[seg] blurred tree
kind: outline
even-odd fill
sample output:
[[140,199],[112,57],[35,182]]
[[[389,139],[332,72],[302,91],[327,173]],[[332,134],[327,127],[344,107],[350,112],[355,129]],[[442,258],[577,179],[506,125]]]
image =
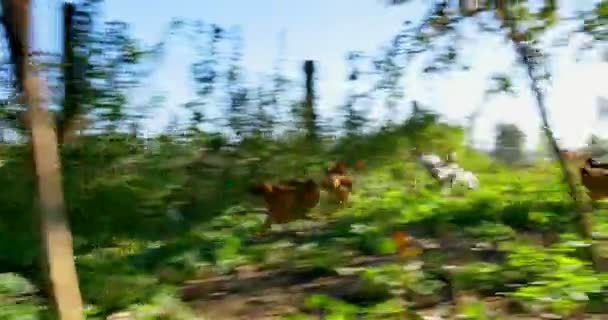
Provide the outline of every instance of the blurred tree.
[[22,93],[23,102],[27,107],[30,140],[35,174],[37,179],[38,202],[41,243],[41,263],[47,286],[46,290],[57,318],[63,320],[78,320],[83,318],[84,314],[74,259],[71,231],[65,213],[57,138],[52,121],[47,109],[43,85],[39,78],[34,65],[29,62],[30,46],[29,42],[30,12],[30,0],[2,0],[2,21],[9,44],[10,56],[16,72],[18,92]]
[[[127,91],[137,86],[143,75],[148,72],[141,63],[145,57],[154,57],[158,55],[157,49],[145,50],[129,35],[128,25],[119,21],[112,21],[101,24],[96,22],[99,14],[101,0],[85,0],[73,3],[64,5],[63,63],[44,62],[46,53],[34,53],[33,58],[41,61],[40,69],[51,79],[49,86],[55,88],[63,86],[63,90],[59,104],[63,106],[56,115],[59,142],[63,143],[64,138],[69,138],[78,130],[82,131],[95,124],[101,124],[101,128],[111,131],[126,129],[125,120],[132,122],[142,120],[138,110],[128,110]],[[49,77],[58,72],[63,76]],[[52,94],[49,98],[55,98]]]
[[367,120],[360,110],[356,109],[356,104],[357,98],[352,95],[346,99],[347,100],[342,107],[344,114],[343,128],[346,135],[352,137],[361,134],[363,128],[367,121]]
[[63,36],[63,68],[62,72],[63,88],[63,108],[57,117],[58,140],[60,144],[74,136],[75,131],[85,129],[90,124],[84,118],[93,96],[93,88],[90,84],[88,70],[93,65],[89,58],[91,41],[91,35],[93,31],[94,1],[83,1],[78,6],[73,3],[65,3],[63,10],[64,25]]
[[483,110],[483,108],[490,98],[496,95],[501,94],[505,94],[514,95],[515,91],[513,90],[513,86],[510,79],[507,75],[503,74],[495,74],[490,78],[492,85],[485,90],[480,103],[473,111],[468,118],[467,137],[469,146],[472,147],[474,146],[474,133],[476,122],[480,115]]
[[344,120],[343,124],[343,128],[347,136],[355,136],[361,133],[363,128],[367,121],[365,116],[362,111],[357,108],[357,102],[361,100],[361,98],[365,98],[365,96],[357,93],[357,83],[361,76],[360,73],[360,68],[359,64],[362,57],[360,52],[350,52],[346,58],[349,69],[347,81],[350,83],[349,93],[346,101],[342,107]]
[[[257,101],[255,104],[255,108],[252,112],[250,123],[249,125],[250,129],[254,136],[265,138],[269,138],[274,130],[275,124],[275,118],[272,111],[279,108],[279,99],[282,94],[281,91],[280,84],[273,82],[273,88],[268,89],[261,85],[258,88],[256,94]],[[275,78],[277,75],[273,75]]]
[[271,85],[269,89],[264,85],[266,81],[258,87],[257,94],[257,107],[253,112],[252,118],[257,136],[270,137],[282,120],[285,121],[289,117],[284,117],[289,114],[288,101],[286,95],[291,82],[283,73],[284,54],[285,46],[285,32],[279,33],[279,46],[278,53],[269,82]]
[[229,107],[227,111],[229,127],[236,135],[240,137],[246,134],[246,127],[248,120],[247,106],[249,102],[250,91],[242,85],[242,68],[241,64],[242,60],[242,48],[243,44],[239,29],[235,29],[227,32],[233,43],[231,50],[231,54],[229,58],[227,74],[226,75],[226,91],[229,97]]
[[207,25],[200,21],[195,21],[192,26],[193,31],[193,41],[200,41],[201,36],[208,36],[207,42],[201,43],[196,43],[198,56],[196,61],[192,64],[192,74],[195,84],[196,100],[185,104],[186,108],[190,110],[191,114],[189,132],[194,135],[198,134],[201,130],[201,126],[208,120],[205,116],[205,107],[210,103],[215,91],[218,74],[218,47],[220,42],[224,39],[225,33],[224,29],[215,24]]
[[459,152],[462,146],[464,137],[462,129],[458,127],[453,127],[440,122],[438,114],[430,110],[424,108],[416,101],[412,101],[412,111],[410,115],[400,128],[400,130],[414,148],[422,152],[432,152],[445,155],[450,152]]
[[304,100],[298,113],[306,138],[310,142],[316,142],[319,138],[319,129],[317,121],[318,117],[315,107],[315,100],[316,96],[315,91],[315,66],[314,61],[310,60],[304,61],[303,69],[305,76],[305,93]]
[[[592,230],[589,204],[583,200],[574,175],[570,172],[550,127],[545,104],[544,84],[550,77],[545,69],[546,59],[540,47],[540,38],[546,30],[555,26],[560,19],[557,0],[544,0],[539,11],[532,10],[532,2],[504,0],[480,3],[471,1],[460,1],[461,12],[449,11],[448,0],[430,2],[429,12],[422,20],[417,29],[414,38],[419,46],[429,49],[433,48],[433,39],[460,39],[453,34],[460,32],[457,25],[467,17],[478,22],[481,31],[502,33],[513,47],[520,66],[523,66],[531,82],[530,87],[534,97],[544,130],[553,153],[559,161],[565,182],[576,205],[581,235],[588,240],[592,240]],[[575,32],[584,32],[592,38],[592,42],[586,42],[582,49],[594,48],[594,43],[607,40],[608,31],[605,27],[608,15],[608,1],[598,1],[591,9],[578,14],[577,19],[582,20]],[[445,51],[439,50],[438,59],[432,59],[433,64],[427,71],[438,72],[447,70],[443,62],[447,62],[447,65],[454,64],[458,57],[455,51],[448,59],[441,59]],[[608,264],[601,261],[596,245],[591,245],[590,252],[595,268],[608,268]],[[484,11],[494,12],[494,21],[498,22],[499,28],[492,27],[478,15]],[[416,45],[410,45],[410,49],[394,50],[402,55],[412,55],[420,52]],[[407,0],[390,0],[389,4],[400,4],[410,2]],[[395,47],[404,45],[395,42]],[[453,48],[453,43],[447,49]],[[391,74],[384,77],[390,78]]]
[[515,124],[499,124],[496,128],[496,134],[494,152],[495,157],[507,164],[511,165],[519,163],[524,159],[524,151],[525,135]]
[[105,22],[103,31],[90,35],[88,44],[90,52],[88,57],[90,70],[86,73],[90,75],[89,83],[95,83],[93,90],[93,99],[88,99],[95,117],[107,132],[114,132],[121,128],[121,122],[130,117],[125,107],[128,101],[127,91],[137,86],[140,78],[137,70],[139,66],[138,62],[142,54],[136,42],[128,35],[129,29],[128,24],[118,21]]

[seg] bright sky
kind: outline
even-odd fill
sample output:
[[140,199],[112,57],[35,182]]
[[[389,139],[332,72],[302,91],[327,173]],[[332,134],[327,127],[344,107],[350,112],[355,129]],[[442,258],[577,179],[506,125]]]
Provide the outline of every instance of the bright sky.
[[[285,67],[287,74],[299,77],[303,59],[318,60],[318,73],[319,109],[326,115],[331,114],[342,101],[346,91],[346,71],[345,54],[351,50],[374,51],[389,40],[400,28],[404,20],[421,18],[428,2],[419,0],[405,6],[387,7],[380,0],[319,0],[297,1],[273,0],[172,0],[105,0],[105,18],[131,23],[133,35],[148,44],[159,42],[171,18],[199,19],[225,26],[237,25],[241,27],[245,44],[244,65],[251,76],[270,72],[279,52],[279,34],[285,32]],[[547,100],[553,125],[564,147],[582,145],[593,131],[608,134],[608,130],[600,130],[596,120],[596,96],[608,96],[608,81],[602,81],[608,73],[608,64],[593,61],[575,62],[572,47],[555,51],[555,67],[552,87]],[[430,77],[411,72],[407,75],[404,90],[407,99],[416,99],[428,103],[451,121],[461,121],[480,104],[486,77],[493,72],[511,70],[512,54],[500,40],[469,35],[473,41],[466,54],[474,64],[470,71]],[[193,97],[190,81],[189,65],[192,54],[186,42],[175,41],[164,61],[142,91],[142,96],[161,92],[165,94],[167,110],[161,110],[150,124],[150,130],[159,130],[167,123],[168,116]],[[519,90],[516,97],[496,96],[486,103],[484,111],[477,123],[475,138],[478,145],[488,147],[492,145],[495,125],[499,122],[514,122],[528,135],[527,146],[534,149],[539,137],[539,124],[536,109],[525,83],[520,81],[515,84]],[[50,23],[41,21],[36,30],[40,35],[39,46],[48,47],[58,38],[48,33]],[[59,2],[37,0],[36,13],[51,16]],[[398,115],[382,113],[379,108],[371,111],[373,115],[381,118],[405,116],[410,104],[405,102]]]

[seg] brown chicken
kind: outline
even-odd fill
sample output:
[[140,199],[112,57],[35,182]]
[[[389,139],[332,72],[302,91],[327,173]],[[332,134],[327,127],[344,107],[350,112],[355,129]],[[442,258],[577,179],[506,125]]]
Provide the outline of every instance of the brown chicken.
[[326,174],[321,183],[321,188],[330,193],[335,199],[338,203],[342,204],[348,201],[349,196],[352,191],[352,178],[346,175],[346,169],[347,165],[342,161],[340,161],[326,171]]
[[318,204],[320,197],[320,189],[316,182],[310,179],[304,181],[292,179],[278,184],[263,183],[253,186],[250,190],[251,194],[263,196],[268,210],[268,215],[262,231],[266,231],[273,223],[278,224],[286,223],[303,217],[307,212]]
[[347,165],[344,161],[338,161],[336,164],[328,168],[326,172],[327,175],[334,174],[341,175],[345,175],[346,171]]
[[363,161],[361,160],[359,160],[355,162],[354,169],[357,171],[363,171],[365,169],[365,165]]
[[582,184],[588,189],[587,193],[591,200],[596,201],[604,198],[608,198],[608,164],[604,163],[599,163],[590,158],[586,161],[584,167],[580,168],[580,172]]

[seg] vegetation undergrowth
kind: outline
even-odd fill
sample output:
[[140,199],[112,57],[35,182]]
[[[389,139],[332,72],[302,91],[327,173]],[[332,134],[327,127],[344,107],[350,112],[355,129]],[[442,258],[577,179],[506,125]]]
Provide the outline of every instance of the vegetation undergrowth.
[[[368,149],[373,155],[363,171],[355,174],[355,192],[348,206],[332,206],[326,199],[310,213],[310,218],[281,226],[263,238],[257,235],[265,217],[254,209],[262,204],[244,193],[246,186],[262,178],[319,176],[324,165],[337,157],[331,150],[314,158],[293,154],[245,162],[247,150],[225,144],[212,155],[221,158],[222,166],[204,166],[208,158],[191,152],[192,147],[167,140],[147,142],[145,147],[124,142],[105,147],[102,139],[82,148],[64,150],[64,170],[67,201],[74,234],[79,278],[90,319],[126,310],[142,319],[186,319],[201,311],[195,305],[182,302],[184,282],[225,276],[237,283],[244,267],[259,271],[296,273],[305,283],[320,277],[340,278],[350,290],[323,290],[307,293],[300,310],[288,312],[288,319],[303,319],[321,310],[342,319],[356,313],[384,319],[454,300],[453,291],[465,292],[477,298],[458,309],[471,320],[494,316],[486,300],[491,296],[510,302],[503,314],[549,312],[565,316],[584,309],[589,312],[605,312],[608,277],[593,272],[580,248],[587,245],[576,237],[571,204],[558,180],[557,168],[547,165],[517,169],[503,167],[465,149],[461,161],[463,167],[478,172],[482,188],[477,191],[455,191],[449,196],[441,196],[432,180],[401,152],[410,145],[401,128],[394,129],[392,150]],[[28,153],[13,146],[0,176],[3,184],[12,186],[0,195],[2,211],[2,277],[0,283],[0,299],[15,306],[0,308],[1,319],[35,319],[44,307],[44,294],[37,291],[36,247],[28,215],[20,214],[31,210],[29,182],[14,177],[27,169],[22,158]],[[399,248],[390,236],[397,231],[408,233],[421,243],[421,253],[405,259],[366,263],[361,261],[393,257]],[[599,210],[595,225],[598,233],[607,233],[608,221]],[[368,160],[360,146],[352,155],[343,150],[346,158]],[[376,145],[374,136],[360,138],[360,145]],[[438,136],[437,150],[447,149]],[[545,242],[551,234],[558,234],[557,241]],[[266,151],[279,147],[268,143]]]

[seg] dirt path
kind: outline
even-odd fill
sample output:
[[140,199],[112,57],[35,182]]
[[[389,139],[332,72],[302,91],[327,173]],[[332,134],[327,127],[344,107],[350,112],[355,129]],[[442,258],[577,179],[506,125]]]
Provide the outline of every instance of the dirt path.
[[[321,272],[309,269],[269,270],[260,270],[253,266],[242,266],[233,275],[212,277],[203,280],[189,281],[180,289],[182,300],[189,301],[196,311],[197,315],[204,319],[235,320],[239,319],[262,320],[278,319],[283,316],[309,310],[303,308],[305,299],[312,294],[323,294],[350,302],[360,293],[361,284],[358,276],[341,276],[334,272]],[[444,253],[452,265],[482,260],[490,261],[496,258],[491,256],[472,249],[471,244],[458,241],[441,241],[437,239],[417,239],[425,250],[438,250]],[[428,305],[419,305],[416,312],[426,320],[451,319],[454,312],[449,295],[443,295],[440,300]],[[385,256],[355,256],[346,267],[366,267],[391,263],[397,261],[397,257],[393,255]],[[311,237],[309,232],[296,232],[287,237],[298,242],[300,237]],[[286,234],[274,233],[261,242],[275,241],[279,238],[284,238]],[[489,308],[499,308],[500,298],[488,298]],[[506,319],[532,320],[540,317],[510,316]],[[588,319],[608,320],[608,315],[584,317]]]
[[[354,295],[359,287],[357,276],[339,276],[335,274],[322,273],[309,269],[260,271],[251,266],[240,268],[236,274],[231,276],[220,276],[203,280],[187,282],[181,290],[182,298],[187,301],[191,300],[198,314],[209,319],[275,319],[279,316],[299,312],[306,297],[312,294],[325,294],[338,298],[342,298]],[[394,257],[371,257],[365,260],[354,261],[352,266],[377,264],[395,260]]]
[[[181,290],[182,299],[191,302],[198,315],[205,319],[254,319],[258,320],[276,319],[280,317],[302,311],[305,298],[313,294],[323,294],[348,301],[358,296],[361,291],[361,284],[358,276],[340,276],[335,273],[321,272],[309,269],[281,270],[257,270],[254,266],[240,267],[235,275],[227,276],[219,276],[186,283]],[[397,257],[393,255],[387,256],[360,256],[355,258],[346,267],[354,268],[381,265],[397,261]],[[425,314],[429,317],[449,307],[448,298],[444,296],[442,305],[434,305],[432,309],[421,310],[421,315]]]

